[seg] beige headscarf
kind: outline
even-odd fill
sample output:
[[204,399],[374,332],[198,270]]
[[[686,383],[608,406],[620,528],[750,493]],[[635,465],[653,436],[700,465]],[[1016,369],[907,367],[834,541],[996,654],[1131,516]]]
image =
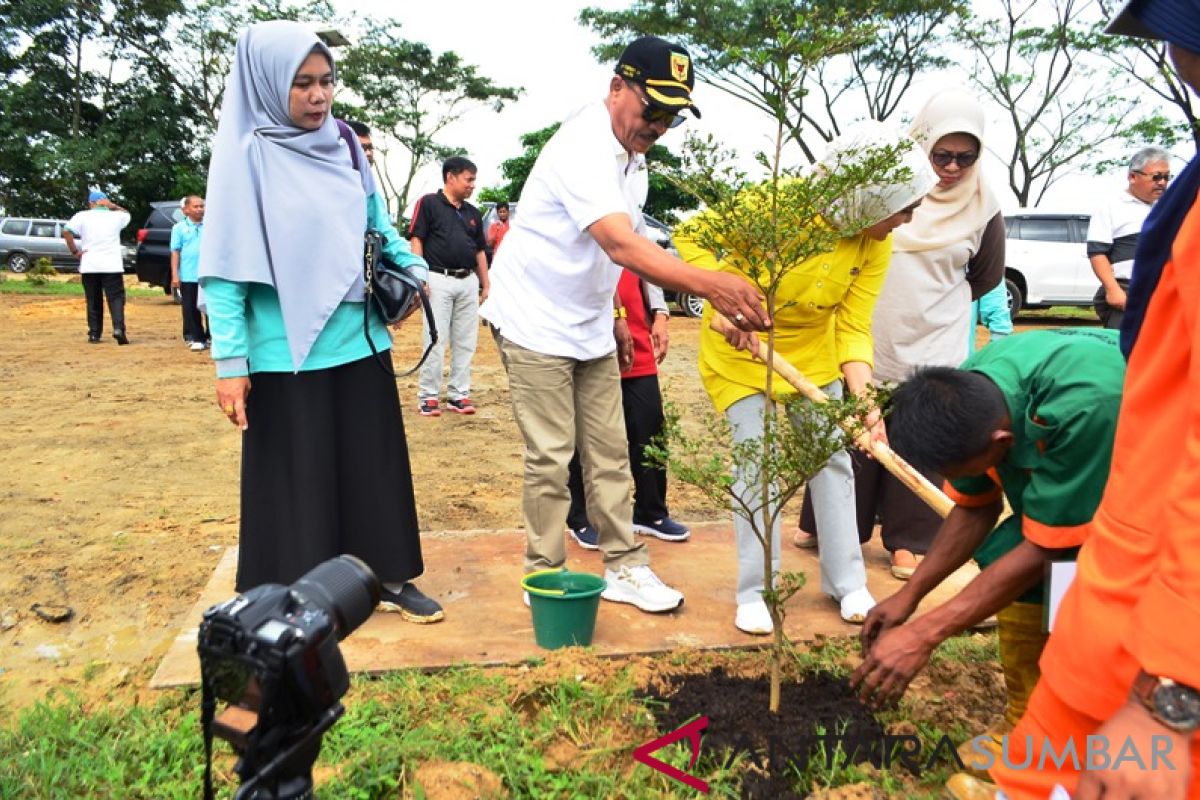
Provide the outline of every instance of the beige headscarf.
[[[934,187],[915,211],[911,222],[898,228],[893,235],[893,249],[902,252],[918,252],[939,249],[972,236],[992,219],[1000,209],[999,201],[986,186],[982,176],[981,161],[977,161],[955,186],[948,188]],[[966,133],[975,137],[983,149],[985,141],[983,134],[985,123],[983,109],[975,97],[963,87],[950,87],[937,92],[923,107],[914,121],[910,134],[924,149],[927,156],[941,137],[954,133]]]

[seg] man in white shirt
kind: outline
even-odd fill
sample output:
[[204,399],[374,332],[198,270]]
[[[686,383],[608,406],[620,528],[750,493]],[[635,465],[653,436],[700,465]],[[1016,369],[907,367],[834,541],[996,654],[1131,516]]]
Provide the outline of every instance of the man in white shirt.
[[1091,215],[1087,235],[1087,255],[1101,286],[1095,297],[1096,310],[1106,328],[1119,329],[1124,315],[1126,292],[1131,276],[1138,235],[1151,208],[1165,190],[1171,177],[1168,152],[1156,147],[1147,147],[1137,152],[1131,159],[1127,176],[1128,184],[1126,189],[1109,200]]
[[113,327],[113,336],[120,346],[128,344],[124,314],[125,301],[124,270],[119,233],[130,223],[130,214],[124,209],[111,202],[103,192],[93,190],[88,197],[89,209],[76,214],[64,229],[63,237],[69,250],[80,260],[79,270],[84,287],[87,308],[88,342],[93,344],[100,343],[103,327],[103,298],[106,298]]
[[523,189],[518,214],[496,255],[491,292],[479,312],[490,324],[509,378],[514,414],[525,443],[523,506],[527,535],[526,572],[561,567],[565,560],[564,527],[569,506],[568,465],[578,443],[589,510],[604,557],[607,600],[630,603],[647,612],[670,612],[683,602],[683,594],[663,584],[649,567],[649,554],[632,532],[629,466],[616,343],[622,342],[622,359],[630,357],[630,336],[616,289],[622,266],[657,285],[704,297],[742,330],[762,330],[770,325],[758,291],[742,277],[691,267],[638,233],[648,186],[644,155],[666,130],[683,122],[682,110],[700,116],[691,99],[695,71],[686,50],[656,37],[644,37],[631,43],[621,56],[603,101],[593,102],[568,117],[540,154]]

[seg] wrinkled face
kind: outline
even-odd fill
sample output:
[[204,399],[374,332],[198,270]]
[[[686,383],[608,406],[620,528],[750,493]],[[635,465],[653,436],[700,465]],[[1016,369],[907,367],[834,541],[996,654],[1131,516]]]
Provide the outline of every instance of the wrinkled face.
[[863,235],[878,241],[883,241],[896,228],[911,221],[914,211],[922,202],[919,200],[898,212],[870,226],[862,231]]
[[305,130],[315,130],[321,127],[330,110],[334,87],[332,65],[323,53],[314,50],[304,61],[293,79],[289,94],[288,117],[294,125]]
[[203,219],[205,211],[205,202],[203,198],[193,197],[187,200],[182,210],[185,216],[195,223],[200,223]]
[[461,201],[470,197],[474,192],[476,180],[476,171],[465,170],[456,174],[448,174],[445,180],[444,192],[448,198],[454,201]]
[[1160,197],[1167,187],[1171,176],[1169,164],[1165,161],[1149,161],[1139,170],[1130,171],[1128,175],[1129,191],[1135,197],[1143,202],[1152,204]]
[[931,165],[939,179],[938,188],[950,188],[956,185],[974,169],[980,154],[980,144],[974,136],[966,133],[952,133],[939,138],[930,151]]
[[506,222],[509,218],[509,210],[507,207],[497,208],[497,216],[501,222]]
[[668,129],[668,121],[649,122],[643,118],[643,111],[645,104],[636,84],[628,83],[619,77],[614,77],[610,84],[610,91],[607,101],[614,135],[624,148],[631,153],[646,153]]
[[374,165],[374,151],[373,144],[369,136],[363,136],[359,135],[358,138],[363,149],[369,164]]

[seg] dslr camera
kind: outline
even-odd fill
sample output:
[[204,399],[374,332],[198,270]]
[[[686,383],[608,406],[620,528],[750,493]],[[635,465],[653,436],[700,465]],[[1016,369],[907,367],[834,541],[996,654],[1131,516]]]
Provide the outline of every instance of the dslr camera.
[[[234,769],[242,781],[234,800],[297,800],[313,797],[312,767],[319,753],[322,736],[345,711],[339,700],[349,688],[349,674],[337,644],[369,618],[380,598],[380,583],[368,566],[354,556],[343,555],[320,564],[291,585],[265,584],[206,610],[198,633],[202,686],[202,720],[206,748],[205,799],[211,799],[211,742],[214,735],[229,742],[240,757]],[[229,704],[219,715],[215,714],[217,701]]]

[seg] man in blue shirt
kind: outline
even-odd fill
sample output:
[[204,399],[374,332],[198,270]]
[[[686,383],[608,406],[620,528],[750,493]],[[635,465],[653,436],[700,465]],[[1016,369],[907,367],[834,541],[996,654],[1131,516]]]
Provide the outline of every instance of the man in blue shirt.
[[172,287],[179,290],[182,298],[183,333],[185,341],[193,352],[203,351],[207,348],[208,336],[198,304],[199,254],[205,208],[205,198],[193,195],[185,198],[181,206],[184,218],[173,226],[170,243],[170,258],[172,274]]

